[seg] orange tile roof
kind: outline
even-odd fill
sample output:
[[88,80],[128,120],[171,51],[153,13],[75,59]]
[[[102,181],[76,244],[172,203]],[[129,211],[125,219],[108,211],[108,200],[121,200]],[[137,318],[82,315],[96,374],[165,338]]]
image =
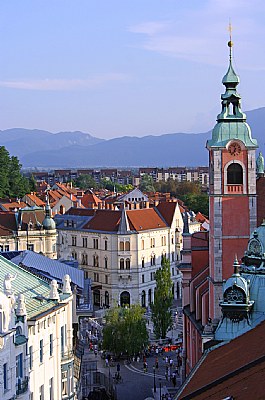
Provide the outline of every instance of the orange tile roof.
[[162,202],[158,204],[157,208],[159,212],[165,220],[170,227],[172,223],[175,211],[177,206],[177,202]]
[[45,206],[45,202],[42,201],[39,197],[34,194],[27,194],[26,196],[33,202],[38,206],[41,207]]
[[96,210],[91,208],[92,209],[78,208],[72,207],[64,214],[68,215],[85,216],[93,216],[95,214]]
[[130,226],[130,229],[133,230],[140,231],[152,229],[157,229],[167,227],[167,225],[165,222],[158,214],[153,208],[144,208],[146,209],[134,210],[130,210],[126,212]]
[[7,211],[14,211],[12,210],[23,208],[27,206],[27,204],[21,201],[19,202],[17,202],[13,201],[15,202],[1,203],[1,208]]
[[121,211],[105,210],[96,210],[95,216],[82,228],[85,229],[89,229],[97,231],[101,231],[114,232],[118,231],[120,221],[121,217]]
[[91,207],[92,204],[97,205],[102,202],[95,194],[87,192],[81,199],[81,204],[87,208]]
[[[235,399],[245,400],[250,399],[264,399],[265,387],[264,375],[265,365],[265,321],[253,329],[226,344],[211,350],[205,357],[195,370],[189,381],[177,398],[180,400],[193,399],[199,400],[212,399],[222,399],[230,395]],[[263,371],[261,380],[257,379],[261,377],[260,371]]]

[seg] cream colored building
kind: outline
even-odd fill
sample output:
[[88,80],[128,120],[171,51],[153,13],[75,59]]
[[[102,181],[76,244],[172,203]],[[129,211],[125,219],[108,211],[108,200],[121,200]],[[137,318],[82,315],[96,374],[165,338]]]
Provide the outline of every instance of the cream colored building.
[[72,294],[68,276],[65,277],[62,292],[58,291],[57,283],[54,279],[50,285],[41,279],[0,256],[0,284],[3,290],[0,294],[0,400],[18,399],[25,400],[43,400],[48,399],[59,400],[75,398],[75,389],[73,371],[72,326]]
[[177,268],[182,246],[182,239],[183,219],[177,202],[164,202],[153,208],[149,208],[129,210],[109,210],[71,209],[66,215],[59,215],[55,217],[58,233],[58,256],[66,259],[70,257],[76,258],[85,273],[85,277],[92,277],[94,306],[110,306],[116,304],[133,304],[138,303],[147,307],[154,300],[154,290],[156,285],[155,276],[156,270],[161,267],[162,256],[166,256],[170,261],[174,298],[181,297],[181,275]]
[[26,207],[17,211],[0,211],[0,252],[23,250],[31,250],[44,255],[50,258],[57,258],[56,245],[57,235],[55,222],[51,216],[50,204],[46,204],[45,209],[36,206],[30,207]]

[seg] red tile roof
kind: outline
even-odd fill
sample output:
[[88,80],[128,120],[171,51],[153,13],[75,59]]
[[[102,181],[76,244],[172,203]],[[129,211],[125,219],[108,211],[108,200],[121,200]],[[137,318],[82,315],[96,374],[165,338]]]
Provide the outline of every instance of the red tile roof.
[[157,208],[159,212],[165,220],[169,226],[171,226],[176,208],[178,203],[176,202],[162,202],[158,204]]
[[264,399],[265,387],[264,375],[265,367],[265,321],[253,329],[226,344],[212,350],[207,354],[201,364],[195,370],[189,381],[177,398],[180,400],[193,399],[199,400],[212,399],[223,399],[230,396],[235,399],[246,400],[253,399]]
[[23,201],[18,202],[14,201],[14,202],[1,203],[0,207],[4,210],[8,211],[12,211],[16,209],[19,210],[17,209],[23,208],[27,206],[26,203],[22,202]]
[[130,210],[126,212],[130,226],[131,231],[132,230],[141,231],[152,229],[157,229],[167,227],[167,225],[164,221],[153,208],[148,208],[150,209],[144,208],[146,209],[134,210]]
[[68,215],[85,216],[93,216],[95,214],[96,210],[92,209],[78,208],[71,207],[65,214]]
[[34,203],[36,204],[34,205],[41,207],[45,206],[45,202],[42,201],[39,197],[34,194],[27,194],[26,197],[27,197]]
[[102,202],[95,194],[88,192],[81,198],[81,202],[83,206],[87,208],[91,207],[92,204],[97,205]]
[[16,221],[16,217],[14,212],[10,212],[0,211],[0,224],[2,228],[2,229],[6,229],[12,231],[16,231],[17,229]]
[[84,229],[89,229],[97,231],[101,231],[114,232],[118,231],[119,225],[121,218],[121,211],[105,210],[96,210],[96,214],[95,215],[83,228]]

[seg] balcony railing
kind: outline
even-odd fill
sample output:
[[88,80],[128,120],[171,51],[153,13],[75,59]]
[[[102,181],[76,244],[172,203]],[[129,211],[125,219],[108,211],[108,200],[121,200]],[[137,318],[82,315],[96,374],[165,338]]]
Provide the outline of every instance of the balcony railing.
[[16,385],[16,394],[17,396],[22,394],[26,392],[28,389],[29,378],[27,377],[23,378],[25,379],[20,379]]
[[61,352],[61,359],[64,361],[70,360],[74,357],[74,353],[72,349],[66,349],[66,350]]
[[227,192],[230,193],[235,193],[242,194],[243,192],[243,185],[241,184],[237,185],[235,184],[229,185],[228,183],[227,188]]

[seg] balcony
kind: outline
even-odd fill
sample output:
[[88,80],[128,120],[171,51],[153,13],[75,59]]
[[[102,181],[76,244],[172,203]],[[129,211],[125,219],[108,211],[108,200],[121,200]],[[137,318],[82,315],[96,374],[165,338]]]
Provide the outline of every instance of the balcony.
[[73,362],[74,358],[74,354],[73,349],[68,349],[68,348],[61,352],[61,365],[65,365],[69,364],[69,367]]
[[228,184],[227,187],[227,193],[236,194],[242,194],[243,192],[243,185],[241,184]]
[[21,378],[19,379],[17,384],[16,385],[16,395],[18,396],[26,392],[27,392],[28,388],[29,379],[30,378],[26,377],[22,379]]

